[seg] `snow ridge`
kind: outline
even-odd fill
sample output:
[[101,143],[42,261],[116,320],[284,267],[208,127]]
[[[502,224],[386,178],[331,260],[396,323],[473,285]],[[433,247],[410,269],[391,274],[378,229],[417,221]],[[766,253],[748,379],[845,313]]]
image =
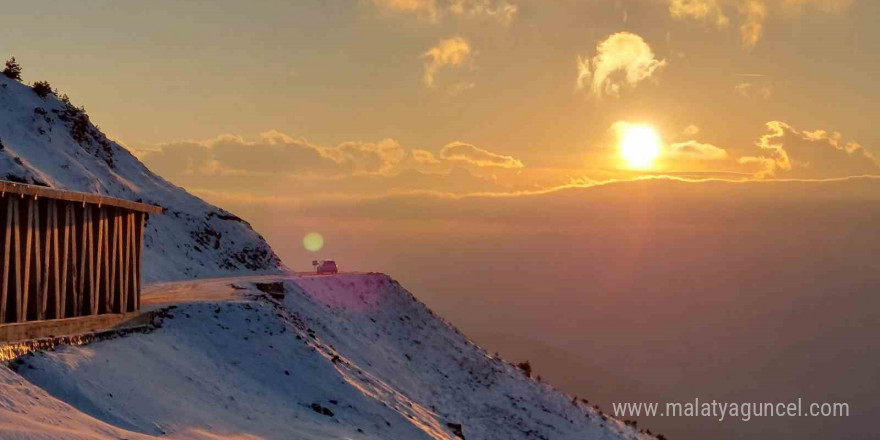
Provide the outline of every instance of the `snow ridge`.
[[[189,438],[447,440],[544,440],[650,439],[654,438],[523,374],[517,367],[487,353],[437,316],[391,278],[380,274],[350,274],[326,277],[298,277],[286,281],[283,300],[242,284],[244,296],[238,301],[190,303],[172,309],[157,331],[30,355],[18,367],[18,373],[53,396],[96,420],[80,438]],[[113,434],[99,434],[109,426]],[[0,410],[0,427],[5,414]]]
[[41,98],[31,87],[0,75],[0,179],[69,190],[100,194],[130,200],[159,205],[165,208],[164,215],[149,216],[145,230],[145,254],[144,281],[151,282],[240,274],[246,272],[276,273],[284,269],[281,261],[261,236],[255,232],[247,222],[228,212],[205,202],[151,172],[126,149],[104,135],[89,119],[85,112],[51,93]]

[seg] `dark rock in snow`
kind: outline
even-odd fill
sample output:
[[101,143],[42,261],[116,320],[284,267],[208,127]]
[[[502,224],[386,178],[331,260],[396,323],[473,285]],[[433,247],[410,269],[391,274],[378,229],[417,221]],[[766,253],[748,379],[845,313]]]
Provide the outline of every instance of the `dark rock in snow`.
[[316,412],[325,416],[332,417],[334,416],[334,413],[328,408],[324,407],[321,405],[317,403],[312,403],[311,406],[312,410]]

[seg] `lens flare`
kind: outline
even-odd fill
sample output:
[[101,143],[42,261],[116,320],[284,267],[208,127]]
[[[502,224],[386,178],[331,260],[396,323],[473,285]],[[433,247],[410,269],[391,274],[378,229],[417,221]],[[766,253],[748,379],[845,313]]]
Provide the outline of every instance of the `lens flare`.
[[316,252],[322,249],[324,245],[324,240],[321,234],[314,232],[310,232],[304,236],[303,241],[303,245],[305,249],[312,252]]

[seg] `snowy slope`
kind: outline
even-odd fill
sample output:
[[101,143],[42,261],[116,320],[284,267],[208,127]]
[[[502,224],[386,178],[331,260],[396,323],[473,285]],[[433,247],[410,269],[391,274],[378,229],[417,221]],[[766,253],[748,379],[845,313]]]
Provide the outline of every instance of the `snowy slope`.
[[[16,367],[19,373],[34,384],[26,393],[40,400],[27,410],[40,415],[57,406],[81,430],[75,436],[46,433],[42,437],[25,432],[13,438],[128,438],[353,439],[456,439],[455,424],[461,424],[463,435],[470,440],[565,439],[653,439],[541,383],[524,376],[516,367],[492,356],[472,343],[384,274],[350,275],[327,277],[303,277],[286,280],[286,297],[280,302],[252,289],[240,290],[245,297],[233,301],[180,304],[155,331],[32,355]],[[19,410],[16,396],[0,403],[0,427],[9,425]],[[8,388],[28,388],[15,380],[13,373],[0,371],[0,395],[9,395]],[[37,385],[55,397],[47,399]]]
[[164,206],[165,214],[150,216],[145,232],[145,260],[144,277],[146,282],[235,274],[254,271],[277,272],[281,269],[280,261],[261,236],[254,231],[247,222],[221,209],[208,204],[152,173],[126,149],[109,139],[94,126],[83,112],[51,95],[41,98],[30,87],[0,75],[0,179],[105,195]]

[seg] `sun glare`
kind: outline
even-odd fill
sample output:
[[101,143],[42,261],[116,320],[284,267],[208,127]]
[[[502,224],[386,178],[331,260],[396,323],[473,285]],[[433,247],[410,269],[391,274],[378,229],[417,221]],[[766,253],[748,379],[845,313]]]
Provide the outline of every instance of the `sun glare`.
[[630,168],[639,169],[645,169],[650,168],[654,161],[660,154],[661,143],[658,135],[651,127],[645,126],[632,126],[625,129],[620,145],[620,154]]

